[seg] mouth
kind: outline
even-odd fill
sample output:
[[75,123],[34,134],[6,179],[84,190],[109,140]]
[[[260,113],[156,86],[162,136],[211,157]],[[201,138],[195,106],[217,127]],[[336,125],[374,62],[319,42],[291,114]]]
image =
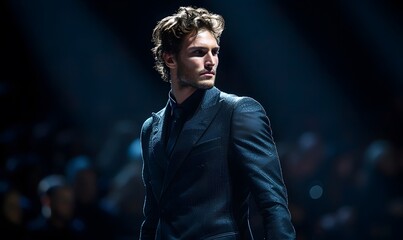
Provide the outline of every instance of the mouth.
[[199,75],[204,76],[208,76],[212,77],[215,76],[215,72],[213,71],[205,71],[203,72]]

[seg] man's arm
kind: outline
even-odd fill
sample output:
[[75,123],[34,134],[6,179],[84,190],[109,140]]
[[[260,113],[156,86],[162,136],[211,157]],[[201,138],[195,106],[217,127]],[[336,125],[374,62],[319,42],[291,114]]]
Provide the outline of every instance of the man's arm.
[[143,179],[145,184],[146,194],[144,202],[144,207],[143,212],[145,217],[141,227],[140,238],[142,240],[155,239],[156,230],[158,223],[158,218],[155,212],[158,211],[158,207],[153,193],[152,192],[151,185],[149,184],[149,180],[147,176],[148,175],[147,173],[143,173]]
[[243,175],[247,180],[252,194],[262,215],[265,233],[265,239],[274,239],[279,240],[292,239],[296,239],[294,227],[291,222],[291,216],[288,208],[287,191],[283,179],[282,172],[275,144],[273,138],[269,120],[263,107],[256,101],[251,98],[245,97],[238,101],[234,110],[231,129],[233,147],[235,159],[235,163]]
[[141,144],[143,164],[142,174],[145,190],[145,197],[143,211],[144,217],[145,217],[141,227],[140,236],[140,240],[155,240],[156,229],[158,224],[158,207],[157,202],[153,193],[149,171],[148,164],[149,139],[150,135],[151,125],[151,119],[148,119],[143,125],[141,132]]

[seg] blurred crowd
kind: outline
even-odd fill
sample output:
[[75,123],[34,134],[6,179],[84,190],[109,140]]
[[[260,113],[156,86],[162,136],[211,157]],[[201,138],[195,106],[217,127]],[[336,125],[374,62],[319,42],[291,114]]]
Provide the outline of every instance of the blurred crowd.
[[115,239],[119,240],[132,239],[137,239],[142,219],[142,207],[144,195],[144,190],[141,179],[141,171],[142,165],[140,147],[138,136],[139,126],[129,121],[120,121],[113,126],[103,140],[97,139],[90,139],[89,135],[82,132],[77,128],[69,126],[61,126],[50,121],[37,123],[32,126],[16,126],[7,130],[2,136],[2,160],[0,186],[0,202],[1,206],[0,229],[0,239]]
[[[113,125],[108,133],[100,139],[94,139],[78,128],[70,126],[61,126],[50,121],[37,123],[27,126],[13,126],[1,132],[0,205],[0,239],[114,239],[118,240],[137,239],[142,219],[142,208],[144,196],[144,190],[141,178],[141,154],[138,136],[141,125],[132,121],[122,120]],[[401,228],[403,221],[403,189],[401,185],[403,174],[403,148],[385,139],[374,139],[364,146],[339,148],[330,143],[318,132],[303,132],[294,142],[279,141],[277,145],[289,196],[289,205],[299,240],[316,239],[403,239]],[[255,233],[255,239],[261,239],[262,230],[258,210],[252,204],[251,215],[251,226]]]
[[289,204],[297,234],[298,240],[318,239],[329,240],[343,239],[348,240],[403,239],[401,228],[403,224],[403,189],[401,185],[403,178],[403,146],[397,146],[390,141],[383,139],[374,139],[361,147],[352,145],[341,147],[334,143],[328,143],[320,133],[310,132],[303,132],[293,144],[279,144],[279,150],[285,181],[288,188]]

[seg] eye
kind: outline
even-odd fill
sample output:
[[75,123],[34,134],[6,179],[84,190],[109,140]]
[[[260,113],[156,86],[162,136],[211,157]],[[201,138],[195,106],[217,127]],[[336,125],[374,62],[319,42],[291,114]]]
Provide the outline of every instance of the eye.
[[201,49],[198,49],[193,52],[193,53],[198,56],[203,56],[205,53],[206,52]]
[[212,52],[213,55],[218,55],[219,53],[219,49],[213,49]]

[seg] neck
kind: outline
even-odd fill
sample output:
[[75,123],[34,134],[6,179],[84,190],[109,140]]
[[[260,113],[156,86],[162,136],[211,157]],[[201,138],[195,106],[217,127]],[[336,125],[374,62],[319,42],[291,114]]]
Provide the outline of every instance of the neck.
[[180,104],[182,103],[197,90],[196,88],[188,86],[184,87],[175,86],[171,84],[171,87],[172,93],[175,97],[177,103]]

